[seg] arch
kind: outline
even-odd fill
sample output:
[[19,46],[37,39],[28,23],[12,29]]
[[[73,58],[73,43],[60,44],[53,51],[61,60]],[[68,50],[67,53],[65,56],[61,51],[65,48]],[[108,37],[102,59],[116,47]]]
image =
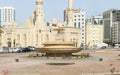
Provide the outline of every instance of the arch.
[[11,41],[8,41],[8,47],[11,47]]

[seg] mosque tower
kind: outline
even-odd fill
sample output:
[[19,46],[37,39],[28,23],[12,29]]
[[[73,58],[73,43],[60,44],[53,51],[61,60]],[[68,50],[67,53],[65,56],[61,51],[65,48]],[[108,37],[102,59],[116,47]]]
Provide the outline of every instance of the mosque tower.
[[73,0],[69,0],[68,5],[69,10],[70,9],[73,8],[73,4],[72,6]]
[[67,16],[68,20],[68,25],[69,27],[73,27],[73,11],[74,13],[73,8],[73,4],[72,6],[73,0],[69,0],[68,3],[68,10],[67,8],[68,12],[68,18]]
[[43,9],[43,0],[36,0],[36,17],[35,26],[37,27],[41,27],[45,26],[45,19]]

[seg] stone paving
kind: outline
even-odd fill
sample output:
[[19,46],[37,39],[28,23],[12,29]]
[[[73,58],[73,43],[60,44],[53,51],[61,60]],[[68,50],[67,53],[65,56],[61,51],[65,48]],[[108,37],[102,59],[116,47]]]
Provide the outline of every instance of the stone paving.
[[[28,55],[32,53],[10,53],[0,54],[0,74],[3,75],[5,72],[6,74],[7,75],[100,75],[110,74],[110,70],[114,68],[116,69],[114,71],[120,75],[120,55],[119,57],[120,52],[119,50],[111,49],[111,50],[106,49],[102,50],[85,50],[76,54],[84,53],[88,53],[93,57],[88,58],[74,59],[67,59],[55,58],[57,59],[52,58],[48,59],[44,58],[27,58]],[[62,64],[53,65],[53,63],[73,63],[71,64]],[[19,59],[19,62],[16,62],[15,59]],[[99,61],[100,58],[104,59],[101,61]]]

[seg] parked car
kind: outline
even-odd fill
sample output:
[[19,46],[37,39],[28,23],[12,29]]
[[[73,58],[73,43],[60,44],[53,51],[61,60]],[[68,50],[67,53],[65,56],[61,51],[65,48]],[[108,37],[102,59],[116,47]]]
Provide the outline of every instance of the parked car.
[[9,47],[2,46],[4,47],[0,47],[0,53],[8,53],[9,51]]
[[29,46],[26,48],[32,49],[30,50],[35,51],[35,47],[33,46]]
[[9,48],[9,52],[17,52],[19,49],[20,48]]
[[26,47],[27,48],[21,48],[16,52],[28,52],[33,51],[31,49]]
[[114,46],[114,48],[120,48],[120,46]]
[[26,48],[23,49],[22,52],[30,52],[31,50],[31,49],[26,47]]
[[25,48],[19,48],[18,52],[17,50],[18,53],[23,52],[21,51]]
[[102,46],[101,49],[105,49],[106,47],[107,46]]

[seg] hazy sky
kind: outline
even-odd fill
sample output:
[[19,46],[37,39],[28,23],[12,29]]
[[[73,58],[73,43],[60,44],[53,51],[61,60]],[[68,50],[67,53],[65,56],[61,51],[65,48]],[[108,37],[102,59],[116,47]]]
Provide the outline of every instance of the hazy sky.
[[[73,4],[74,7],[80,9],[78,8],[83,9],[84,9],[84,10],[86,13],[86,17],[94,16],[97,15],[102,14],[103,11],[114,8],[115,9],[120,9],[120,0],[73,0],[74,3]],[[11,6],[15,8],[16,10],[16,20],[19,24],[20,25],[22,26],[23,25],[25,20],[28,19],[29,19],[29,18],[31,14],[35,9],[35,0],[0,0],[0,7],[5,6]],[[56,18],[62,20],[63,22],[63,10],[67,8],[68,4],[68,0],[44,0],[44,10],[46,21],[50,21],[52,18]]]

